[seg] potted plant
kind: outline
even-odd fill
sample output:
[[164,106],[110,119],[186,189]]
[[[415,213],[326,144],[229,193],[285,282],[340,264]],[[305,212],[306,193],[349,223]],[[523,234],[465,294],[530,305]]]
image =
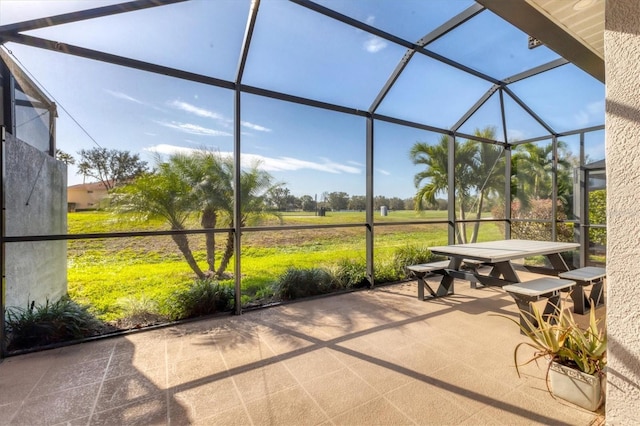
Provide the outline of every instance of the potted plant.
[[[604,401],[604,394],[607,336],[605,329],[596,318],[594,309],[590,311],[589,325],[585,327],[579,325],[569,310],[557,308],[552,314],[544,314],[533,304],[531,313],[523,313],[524,325],[510,318],[529,339],[517,345],[514,351],[514,360],[518,376],[520,376],[519,367],[542,358],[547,360],[546,378],[547,388],[553,396],[561,398],[591,411],[597,410]],[[524,345],[535,349],[533,356],[522,364],[518,364],[518,352]]]

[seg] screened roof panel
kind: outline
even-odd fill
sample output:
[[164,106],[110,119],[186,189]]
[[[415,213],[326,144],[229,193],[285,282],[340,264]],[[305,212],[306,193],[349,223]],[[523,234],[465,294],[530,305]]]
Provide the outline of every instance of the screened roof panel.
[[[167,153],[202,148],[225,151],[233,151],[233,91],[216,87],[45,50],[32,48],[11,43],[8,47],[28,70],[38,78],[38,82],[44,87],[58,106],[59,117],[56,123],[57,147],[75,156],[79,150],[100,146],[139,153],[145,161],[153,162],[153,152]],[[81,177],[76,174],[76,166],[69,166],[69,180],[74,183],[81,183]]]
[[593,163],[605,159],[605,130],[597,130],[599,131],[590,132],[586,133],[584,138],[585,156],[585,163]]
[[495,129],[494,135],[497,141],[504,141],[504,135],[501,110],[499,93],[496,92],[457,130],[460,132],[471,135],[475,134],[476,130],[481,130],[489,127]]
[[[295,1],[261,0],[242,84],[364,110],[368,110],[407,52],[406,48],[313,10]],[[95,122],[96,111],[107,111],[114,116],[95,124],[110,139],[114,123],[131,123],[134,116],[146,135],[170,135],[181,143],[221,147],[231,142],[233,130],[233,91],[126,69],[8,42],[5,46],[23,60],[27,70],[70,111],[95,111],[90,117],[79,117],[82,124]],[[193,0],[26,32],[36,36],[218,78],[235,81],[251,0]],[[503,96],[508,142],[548,136],[549,132],[507,94],[509,89],[557,133],[602,124],[604,115],[604,85],[573,65],[566,65],[507,85]],[[375,112],[376,113],[450,130],[494,84],[416,51]],[[525,34],[486,10],[428,45],[425,49],[500,80],[559,57],[544,46],[529,51]],[[360,0],[317,0],[318,4],[413,43],[476,3],[469,0]],[[39,8],[22,7],[23,2],[0,0],[0,24],[117,3],[113,1],[38,1]],[[277,126],[259,114],[261,109],[241,105],[242,148],[260,150],[269,138],[277,138]],[[497,127],[496,138],[505,138],[498,95],[492,97],[457,130],[472,134],[476,128]],[[68,119],[63,112],[58,122],[58,141],[74,141],[78,139],[66,132]],[[277,109],[288,116],[287,129],[297,125],[296,117],[304,108]],[[302,135],[318,132],[308,120],[304,127],[295,132]],[[307,139],[302,136],[298,145],[292,144],[291,152],[304,151]],[[163,110],[171,120],[151,119]],[[274,110],[275,101],[269,100],[264,108]],[[120,118],[117,111],[128,111]]]
[[203,1],[199,0],[166,5],[98,18],[31,31],[26,34],[152,63],[227,80],[234,80],[250,4],[250,0],[229,0]]
[[117,4],[125,3],[125,0],[94,0],[72,1],[31,0],[28,1],[20,0],[2,0],[0,3],[0,25],[10,24],[57,15]]
[[483,80],[421,54],[415,54],[377,110],[378,113],[441,128],[449,128],[459,120],[485,93],[493,85],[489,82]]
[[572,64],[565,65],[509,85],[510,89],[530,108],[555,131],[559,132],[595,126],[603,124],[605,92],[604,85]]
[[550,135],[549,131],[529,113],[525,110],[512,98],[508,94],[504,94],[503,99],[505,111],[505,118],[507,130],[507,136],[508,142],[515,142]]
[[366,1],[340,0],[316,0],[315,2],[320,4],[359,21],[366,23],[411,42],[415,42],[476,2],[470,0],[447,1],[446,4],[440,1],[409,0],[397,1],[380,0]]
[[557,54],[544,46],[540,46],[533,49],[528,49],[528,36],[524,33],[489,11],[483,11],[454,30],[426,46],[427,49],[444,56],[497,79],[503,79],[559,58]]
[[[399,197],[403,199],[413,198],[416,194],[416,186],[414,181],[415,175],[424,170],[424,164],[414,164],[411,157],[411,149],[418,143],[423,143],[429,145],[437,145],[443,136],[442,134],[380,121],[375,123],[374,156],[374,196]],[[446,198],[446,191],[439,191],[438,198]]]
[[366,191],[366,155],[365,118],[358,116],[336,112],[244,93],[242,99],[243,110],[242,121],[242,162],[247,165],[254,161],[259,161],[262,167],[274,176],[278,182],[284,182],[295,196],[310,195],[320,197],[322,193],[345,192],[351,195],[364,195]]
[[244,84],[351,107],[367,109],[403,55],[406,49],[333,19],[292,3],[272,0],[261,2],[243,80]]

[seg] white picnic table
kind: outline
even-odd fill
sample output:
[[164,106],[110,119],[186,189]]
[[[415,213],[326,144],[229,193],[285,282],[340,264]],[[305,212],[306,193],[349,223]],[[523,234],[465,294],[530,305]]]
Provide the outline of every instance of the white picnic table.
[[[548,260],[551,267],[525,267],[535,272],[550,275],[557,275],[570,269],[560,254],[564,252],[575,250],[581,246],[577,243],[510,239],[487,242],[449,245],[429,247],[433,254],[449,257],[449,263],[447,267],[439,271],[443,276],[437,294],[442,295],[451,294],[454,277],[479,282],[483,285],[502,286],[521,282],[511,261],[536,256],[545,256]],[[488,275],[480,274],[477,270],[466,271],[461,268],[464,260],[473,260],[492,267]]]

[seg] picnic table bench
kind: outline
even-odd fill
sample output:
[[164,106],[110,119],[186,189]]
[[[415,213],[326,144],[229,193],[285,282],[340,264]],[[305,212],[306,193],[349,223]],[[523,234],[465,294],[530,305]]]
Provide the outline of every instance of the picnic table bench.
[[[574,313],[580,314],[584,314],[588,313],[593,304],[594,307],[604,303],[603,292],[603,288],[604,280],[606,276],[606,272],[605,268],[589,266],[561,273],[558,276],[562,278],[576,281],[577,285],[570,294],[574,304]],[[592,284],[592,287],[588,297],[586,297],[584,288]]]
[[[446,282],[434,291],[429,285],[425,278],[433,274],[446,275],[453,273],[460,272],[450,269],[452,260],[441,260],[427,263],[412,265],[406,267],[407,272],[418,280],[418,298],[425,301],[424,289],[426,288],[430,294],[430,298],[440,297],[448,295],[454,294],[454,290],[453,281]],[[476,289],[477,280],[474,278],[477,273],[477,268],[483,265],[483,262],[471,259],[464,259],[462,266],[470,272],[464,272],[465,278],[471,282],[471,287]]]
[[537,325],[531,306],[532,303],[540,300],[546,299],[546,304],[542,315],[547,316],[557,311],[560,306],[560,291],[569,291],[576,284],[573,280],[549,277],[543,277],[532,280],[503,286],[503,289],[513,297],[520,312],[520,323],[523,328],[528,329],[528,323],[524,320],[525,316],[535,326]]
[[415,276],[418,282],[418,298],[421,300],[425,300],[424,290],[427,289],[433,298],[449,295],[454,293],[453,282],[448,286],[440,286],[435,292],[428,284],[425,279],[426,276],[436,273],[443,274],[445,269],[449,266],[450,260],[443,260],[434,262],[412,265],[406,267],[406,269],[410,275]]

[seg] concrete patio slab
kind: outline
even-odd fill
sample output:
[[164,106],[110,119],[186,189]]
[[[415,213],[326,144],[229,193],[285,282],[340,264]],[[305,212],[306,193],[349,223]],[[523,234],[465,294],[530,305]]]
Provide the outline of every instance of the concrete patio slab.
[[347,425],[565,424],[586,426],[602,423],[602,413],[589,412],[553,398],[546,390],[543,365],[524,365],[518,378],[513,363],[513,348],[524,339],[513,323],[495,313],[518,320],[517,308],[510,296],[498,288],[471,289],[466,282],[456,281],[456,295],[431,301],[418,301],[416,282],[407,283],[287,304],[246,313],[239,317],[225,316],[9,358],[0,363],[0,425],[73,424],[122,425],[145,424],[301,425],[306,424]]

